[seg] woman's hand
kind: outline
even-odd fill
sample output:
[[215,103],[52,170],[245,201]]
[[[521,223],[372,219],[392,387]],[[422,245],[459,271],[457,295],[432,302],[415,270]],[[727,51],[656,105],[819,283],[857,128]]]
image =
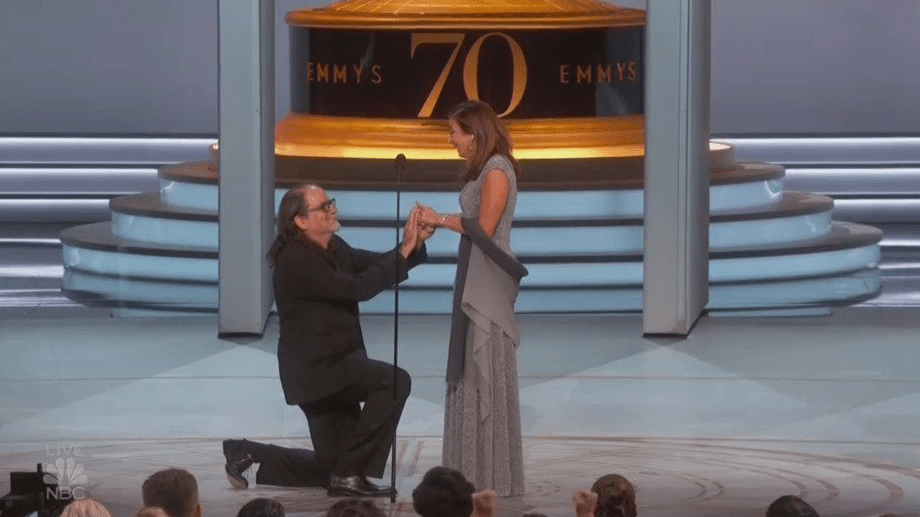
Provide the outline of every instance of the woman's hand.
[[419,219],[423,226],[429,226],[435,228],[446,228],[452,231],[462,234],[464,233],[461,216],[460,214],[442,214],[427,206],[417,203],[415,208],[420,212]]
[[427,226],[436,227],[443,222],[442,215],[430,207],[416,202],[416,208],[420,213],[420,224]]

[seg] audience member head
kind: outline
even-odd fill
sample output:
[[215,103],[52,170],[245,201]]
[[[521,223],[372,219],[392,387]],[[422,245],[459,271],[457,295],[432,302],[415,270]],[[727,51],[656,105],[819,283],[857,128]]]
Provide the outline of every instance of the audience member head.
[[473,503],[472,496],[475,490],[474,486],[458,471],[445,467],[439,466],[431,469],[425,474],[422,480],[412,493],[413,507],[418,514],[423,517],[469,517],[473,510]]
[[75,500],[67,505],[62,512],[60,517],[111,517],[110,513],[102,504],[95,500],[90,498]]
[[201,508],[199,502],[197,482],[194,476],[185,469],[171,468],[156,472],[145,480],[142,486],[143,504],[147,507],[160,507],[171,517],[201,517]]
[[816,510],[799,497],[792,495],[785,495],[778,498],[771,503],[766,512],[766,517],[820,517]]
[[135,515],[135,517],[170,517],[162,508],[158,507],[144,507],[138,511]]
[[597,506],[594,513],[596,517],[636,517],[637,513],[635,491],[631,483],[623,476],[616,474],[608,474],[596,479],[590,490],[598,494]]
[[547,515],[542,513],[536,512],[528,512],[530,513],[523,514],[522,517],[548,517]]
[[284,517],[284,509],[281,503],[275,499],[265,498],[255,498],[244,504],[238,512],[237,517]]
[[354,498],[338,500],[327,512],[325,517],[385,517],[383,511],[370,500]]

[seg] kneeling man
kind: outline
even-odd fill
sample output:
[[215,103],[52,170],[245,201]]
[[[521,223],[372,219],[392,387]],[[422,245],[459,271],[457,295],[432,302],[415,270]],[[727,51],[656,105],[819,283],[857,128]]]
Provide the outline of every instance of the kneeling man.
[[256,482],[284,486],[326,486],[330,496],[388,496],[395,492],[392,487],[378,486],[366,479],[382,477],[393,434],[410,391],[409,373],[390,364],[368,358],[360,326],[358,305],[408,277],[408,270],[427,259],[424,243],[433,233],[433,228],[422,226],[414,209],[404,229],[404,241],[389,253],[377,253],[353,248],[335,234],[340,228],[334,199],[330,199],[321,187],[307,185],[290,189],[282,200],[277,221],[278,235],[270,251],[276,304],[280,322],[278,358],[281,383],[287,403],[300,406],[307,419],[315,452],[301,449],[290,449],[243,440],[225,440],[226,470],[231,483],[241,489],[249,485],[242,473],[253,463],[260,463]]

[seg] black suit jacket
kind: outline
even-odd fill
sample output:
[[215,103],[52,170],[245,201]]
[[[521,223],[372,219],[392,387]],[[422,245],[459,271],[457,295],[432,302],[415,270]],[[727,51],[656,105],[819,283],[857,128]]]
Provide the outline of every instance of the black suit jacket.
[[288,243],[275,258],[273,277],[275,299],[280,321],[280,333],[278,349],[279,375],[287,404],[297,405],[315,401],[344,389],[363,375],[367,356],[360,325],[358,302],[367,300],[408,277],[408,269],[426,260],[427,255],[424,247],[412,254],[407,261],[394,250],[383,254],[352,248],[338,236],[334,236],[329,251],[310,245],[294,242]]

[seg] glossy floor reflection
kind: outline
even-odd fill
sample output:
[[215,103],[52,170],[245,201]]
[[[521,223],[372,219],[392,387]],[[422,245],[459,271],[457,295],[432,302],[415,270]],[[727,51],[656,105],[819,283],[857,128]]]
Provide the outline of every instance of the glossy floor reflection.
[[[685,340],[654,340],[642,338],[640,316],[578,315],[524,315],[519,356],[527,486],[525,497],[501,501],[500,517],[536,510],[552,516],[571,516],[571,494],[607,472],[620,472],[637,485],[640,516],[757,516],[777,496],[791,493],[803,497],[824,516],[873,516],[885,513],[916,514],[920,509],[920,377],[915,366],[920,363],[920,308],[860,307],[836,310],[832,316],[807,318],[703,318]],[[247,499],[258,496],[278,497],[292,514],[318,515],[331,503],[320,490],[259,487],[242,492],[231,490],[222,472],[221,438],[243,436],[291,446],[309,445],[306,423],[298,409],[285,406],[276,375],[277,322],[272,318],[264,338],[241,343],[216,339],[216,318],[109,318],[104,311],[63,307],[0,309],[0,495],[9,490],[9,472],[69,459],[83,467],[85,489],[120,516],[131,516],[140,506],[140,485],[151,472],[169,466],[185,466],[198,477],[206,516],[232,516]],[[410,493],[424,472],[439,463],[448,316],[404,316],[400,318],[400,364],[413,374],[413,392],[399,428],[398,502],[384,505],[390,515],[411,514]],[[365,335],[372,356],[392,361],[392,318],[365,317]]]

